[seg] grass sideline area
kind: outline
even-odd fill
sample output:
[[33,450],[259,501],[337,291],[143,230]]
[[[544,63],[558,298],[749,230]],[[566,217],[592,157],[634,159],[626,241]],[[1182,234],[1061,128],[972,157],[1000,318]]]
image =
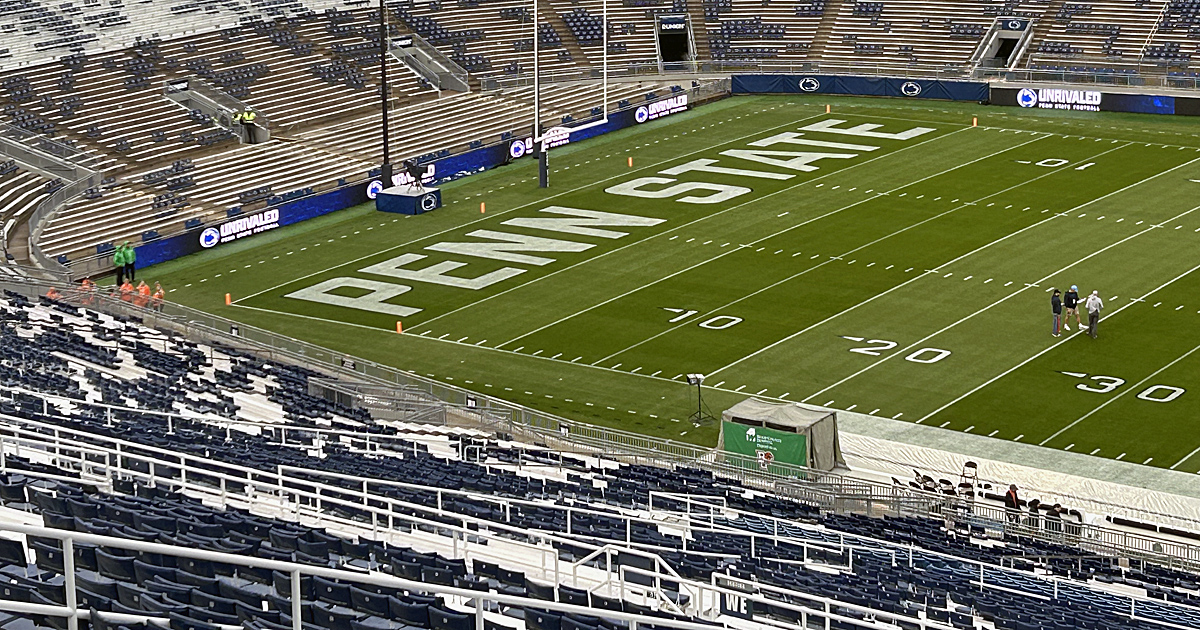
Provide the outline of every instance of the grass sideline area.
[[[539,190],[532,158],[442,186],[445,208],[415,218],[355,208],[144,270],[140,276],[161,281],[174,301],[567,417],[700,444],[715,443],[716,426],[689,424],[697,397],[682,375],[706,373],[704,399],[713,415],[748,396],[797,401],[1190,472],[1200,471],[1200,436],[1192,428],[1200,393],[1188,391],[1200,373],[1200,259],[1200,132],[1190,120],[1145,115],[1059,112],[922,101],[816,96],[739,96],[551,152],[551,189]],[[383,303],[421,310],[404,316],[287,297],[338,277],[412,288]],[[1048,288],[1073,285],[1084,295],[1097,288],[1106,305],[1097,341],[1072,331],[1052,338]],[[402,278],[441,262],[441,284]],[[550,206],[610,214],[589,223]],[[325,294],[355,300],[371,291],[343,286]],[[498,234],[525,238],[519,247],[496,247]]]

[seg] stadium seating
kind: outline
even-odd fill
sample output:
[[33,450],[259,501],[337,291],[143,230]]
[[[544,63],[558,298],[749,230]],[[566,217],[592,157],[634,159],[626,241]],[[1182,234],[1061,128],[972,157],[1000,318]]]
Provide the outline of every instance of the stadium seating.
[[[43,251],[72,261],[104,251],[111,242],[173,235],[267,201],[289,199],[363,179],[380,157],[375,131],[378,87],[377,15],[364,0],[290,0],[286,2],[216,3],[205,0],[174,0],[128,7],[89,1],[51,5],[40,0],[11,0],[0,13],[0,32],[7,34],[0,62],[0,119],[28,132],[45,135],[94,156],[112,185],[92,188],[61,210],[44,233]],[[1192,88],[1197,84],[1187,67],[1194,49],[1198,5],[1192,0],[1144,0],[1053,3],[1044,0],[920,1],[809,0],[790,4],[763,0],[548,0],[538,15],[544,89],[542,119],[552,124],[589,118],[599,105],[595,80],[607,34],[609,70],[616,75],[657,71],[654,17],[665,13],[690,15],[702,57],[723,67],[820,62],[830,68],[871,68],[966,75],[968,59],[995,18],[1012,15],[1032,20],[1034,35],[1025,60],[1035,77],[1049,80],[1081,74],[1100,82],[1136,83],[1155,71],[1172,87]],[[392,33],[415,32],[470,72],[470,94],[442,94],[405,64],[389,56],[393,144],[407,157],[438,155],[523,134],[531,119],[528,80],[534,30],[531,6],[516,0],[458,0],[452,3],[397,0],[387,5]],[[276,138],[265,146],[240,146],[235,133],[163,96],[165,80],[196,77],[261,113]],[[43,196],[28,168],[0,183],[5,236],[11,236]],[[181,181],[147,186],[142,177],[180,160],[192,160],[197,167]],[[610,104],[632,104],[659,82],[612,84]],[[242,193],[263,184],[262,176],[271,176],[271,195],[248,200]]]
[[1041,41],[1053,47],[1043,50],[1040,46],[1029,59],[1032,64],[1044,64],[1067,60],[1069,66],[1090,65],[1120,68],[1125,64],[1136,66],[1140,63],[1144,49],[1150,41],[1151,34],[1155,32],[1165,4],[1162,0],[1137,0],[1128,2],[1114,1],[1096,1],[1063,4],[1054,15],[1045,15]]
[[[485,621],[515,630],[582,625],[620,630],[605,614],[617,611],[738,627],[731,610],[708,601],[715,574],[742,585],[749,620],[787,624],[827,609],[839,617],[830,627],[850,628],[882,623],[903,627],[1036,629],[1197,627],[1200,623],[1197,575],[1141,561],[1128,567],[1090,551],[1073,523],[1039,518],[1038,537],[986,534],[997,528],[954,509],[937,518],[879,518],[825,511],[812,504],[779,498],[695,468],[677,467],[669,474],[659,467],[560,453],[466,429],[417,429],[311,395],[309,379],[330,376],[209,341],[197,341],[70,303],[6,292],[0,307],[1,451],[0,524],[35,521],[50,528],[347,570],[359,575],[388,574],[429,584],[591,606],[591,620],[549,613],[535,605],[489,607]],[[173,628],[236,624],[252,630],[288,626],[292,612],[290,580],[282,573],[83,543],[75,545],[78,595],[87,609],[167,619]],[[316,628],[458,628],[473,609],[469,599],[313,577],[303,579],[302,619]],[[63,603],[63,548],[54,538],[31,536],[0,541],[6,600]],[[607,549],[624,572],[624,588],[604,587],[605,565],[592,555]],[[571,576],[531,556],[540,539],[558,563],[575,567]],[[34,624],[65,627],[46,618],[0,620],[10,630]],[[674,571],[658,586],[642,578],[666,569]],[[101,471],[86,462],[109,461]]]

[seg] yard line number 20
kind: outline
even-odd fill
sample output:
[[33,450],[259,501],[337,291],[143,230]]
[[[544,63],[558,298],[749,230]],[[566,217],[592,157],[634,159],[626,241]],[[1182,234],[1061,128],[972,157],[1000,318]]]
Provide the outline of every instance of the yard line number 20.
[[[842,338],[852,341],[867,343],[867,346],[851,348],[850,352],[872,356],[878,356],[897,347],[898,343],[893,341],[876,339],[866,339],[862,337],[842,335]],[[936,363],[950,356],[951,352],[943,349],[926,347],[917,350],[904,357],[905,360],[916,363],[929,364]]]

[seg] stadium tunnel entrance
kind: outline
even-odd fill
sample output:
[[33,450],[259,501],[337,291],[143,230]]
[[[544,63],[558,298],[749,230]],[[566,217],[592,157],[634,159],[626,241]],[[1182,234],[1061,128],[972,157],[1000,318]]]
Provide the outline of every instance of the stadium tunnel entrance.
[[664,69],[671,69],[674,64],[691,61],[696,58],[691,26],[687,15],[659,15],[656,21],[656,42],[659,54],[660,64]]

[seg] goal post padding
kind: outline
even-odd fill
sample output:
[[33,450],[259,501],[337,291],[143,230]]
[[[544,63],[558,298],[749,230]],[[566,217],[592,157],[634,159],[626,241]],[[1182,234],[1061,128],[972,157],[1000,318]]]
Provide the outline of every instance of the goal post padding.
[[719,450],[757,458],[764,463],[787,464],[828,471],[845,464],[840,447],[836,416],[834,412],[806,407],[796,403],[776,403],[750,398],[723,412],[718,446]]

